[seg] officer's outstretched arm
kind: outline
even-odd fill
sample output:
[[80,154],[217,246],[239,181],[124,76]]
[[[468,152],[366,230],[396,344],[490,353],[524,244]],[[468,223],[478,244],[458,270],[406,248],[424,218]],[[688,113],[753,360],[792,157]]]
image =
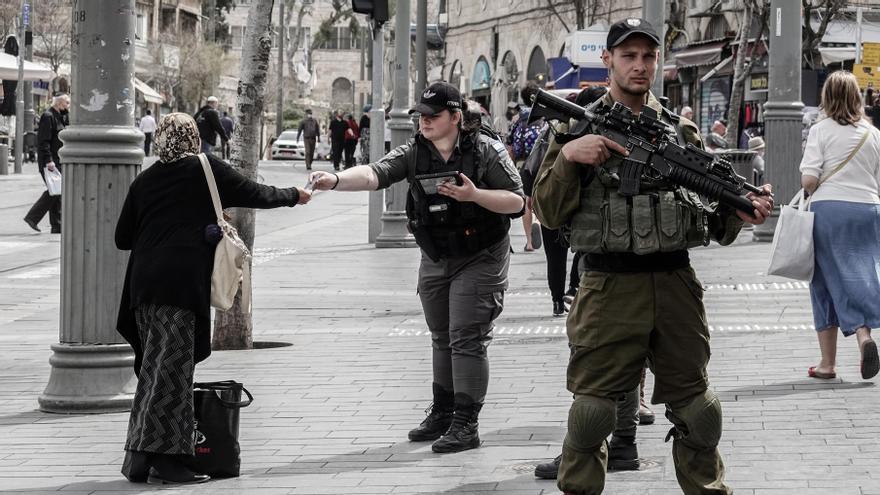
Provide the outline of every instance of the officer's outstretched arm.
[[359,165],[338,173],[332,173],[320,171],[313,172],[310,176],[310,182],[315,190],[359,191],[367,190],[372,191],[378,189],[378,178],[375,172],[371,167],[364,165]]

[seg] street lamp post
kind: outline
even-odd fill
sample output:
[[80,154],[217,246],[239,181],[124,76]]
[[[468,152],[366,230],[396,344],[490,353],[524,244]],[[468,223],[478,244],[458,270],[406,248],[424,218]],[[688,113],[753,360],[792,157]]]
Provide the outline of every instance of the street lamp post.
[[130,348],[114,330],[128,255],[114,246],[114,231],[129,185],[137,174],[143,159],[143,134],[134,127],[134,74],[135,0],[77,0],[72,7],[72,87],[71,125],[59,135],[63,143],[60,153],[64,176],[62,201],[61,284],[60,342],[52,346],[51,373],[47,387],[39,399],[40,410],[63,413],[123,411],[130,408],[136,383],[133,371],[134,356]]
[[[25,86],[31,87],[33,82],[24,80],[24,61],[30,58],[27,47],[32,38],[30,25],[31,8],[29,0],[21,0],[20,27],[18,67],[18,80],[16,96],[16,121],[14,151],[14,174],[22,174],[23,150],[23,138],[25,126],[25,106],[27,98],[31,98],[31,91],[26,91]],[[29,128],[33,127],[32,122]]]
[[[372,92],[370,118],[370,162],[375,163],[384,156],[385,139],[384,141],[385,117],[383,98],[384,92],[384,23],[371,20],[372,34],[371,78]],[[382,222],[384,191],[369,191],[369,208],[368,242],[375,243],[382,230]]]
[[768,101],[764,106],[765,132],[767,142],[772,144],[766,148],[766,181],[774,185],[774,194],[778,204],[771,216],[764,224],[756,226],[753,232],[754,241],[772,241],[780,209],[780,203],[789,200],[800,187],[800,174],[798,168],[802,155],[802,131],[803,121],[801,94],[801,55],[802,51],[801,30],[801,3],[784,0],[772,0],[770,18],[769,86]]
[[[395,45],[396,59],[395,63],[394,108],[390,111],[391,118],[389,123],[392,133],[392,148],[405,144],[413,135],[413,123],[408,113],[409,103],[410,76],[409,72],[410,62],[410,0],[398,0],[395,15]],[[382,230],[376,241],[376,247],[416,247],[415,239],[408,231],[405,209],[408,186],[407,182],[399,182],[386,190],[385,199],[386,208],[382,218]]]

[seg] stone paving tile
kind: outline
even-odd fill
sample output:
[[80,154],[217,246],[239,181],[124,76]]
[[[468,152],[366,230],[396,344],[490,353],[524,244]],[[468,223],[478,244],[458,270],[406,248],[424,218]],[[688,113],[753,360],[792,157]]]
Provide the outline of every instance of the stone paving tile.
[[[570,394],[563,388],[567,350],[563,319],[551,318],[542,253],[512,254],[511,286],[490,352],[492,375],[486,407],[481,417],[482,448],[454,455],[433,455],[428,444],[406,442],[406,432],[420,421],[430,400],[430,344],[415,293],[416,250],[378,250],[366,245],[366,194],[319,195],[309,207],[259,212],[255,272],[255,340],[291,342],[292,347],[216,353],[196,370],[198,380],[235,378],[246,384],[257,400],[241,413],[242,478],[160,492],[178,494],[555,494],[556,482],[533,479],[534,465],[557,456],[563,439]],[[817,357],[807,286],[764,275],[769,245],[751,243],[746,232],[733,247],[693,250],[692,260],[703,285],[714,350],[709,376],[723,403],[725,432],[719,445],[727,466],[727,478],[738,494],[880,494],[880,443],[880,402],[874,380],[862,381],[858,375],[858,352],[852,338],[840,341],[838,379],[819,383],[804,376]],[[127,483],[118,473],[128,415],[66,416],[36,412],[36,399],[48,381],[50,346],[58,338],[58,237],[29,233],[19,218],[40,190],[27,181],[37,177],[0,179],[0,379],[6,393],[0,404],[0,493],[151,494],[156,488]],[[657,424],[639,428],[641,471],[609,474],[605,494],[678,494],[669,445],[662,441],[670,426],[657,405]],[[303,169],[270,163],[260,171],[268,183],[304,184]],[[523,243],[518,225],[513,225],[513,246]]]

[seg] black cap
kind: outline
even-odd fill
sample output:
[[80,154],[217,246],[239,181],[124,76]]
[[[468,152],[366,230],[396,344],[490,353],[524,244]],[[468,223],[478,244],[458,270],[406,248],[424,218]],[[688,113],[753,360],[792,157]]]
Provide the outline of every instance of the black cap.
[[639,18],[627,18],[616,23],[610,27],[606,41],[606,47],[610,49],[615,47],[622,43],[627,39],[634,35],[642,35],[647,37],[657,45],[660,46],[660,39],[653,26],[646,20]]
[[421,96],[419,103],[409,111],[410,114],[415,113],[430,116],[436,115],[446,109],[457,111],[462,109],[462,101],[460,92],[456,87],[446,82],[436,82],[427,87]]

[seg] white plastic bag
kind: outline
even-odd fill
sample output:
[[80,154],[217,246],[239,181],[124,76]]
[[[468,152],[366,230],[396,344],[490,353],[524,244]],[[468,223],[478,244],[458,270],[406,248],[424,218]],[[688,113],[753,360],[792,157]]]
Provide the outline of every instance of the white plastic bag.
[[62,176],[60,171],[56,168],[50,171],[47,167],[44,172],[47,189],[50,196],[60,196],[62,193]]
[[804,201],[804,192],[802,188],[795,196],[788,205],[783,206],[780,214],[771,248],[770,261],[767,273],[797,280],[811,281],[814,271],[814,252],[813,235],[814,213],[809,211],[809,201]]

